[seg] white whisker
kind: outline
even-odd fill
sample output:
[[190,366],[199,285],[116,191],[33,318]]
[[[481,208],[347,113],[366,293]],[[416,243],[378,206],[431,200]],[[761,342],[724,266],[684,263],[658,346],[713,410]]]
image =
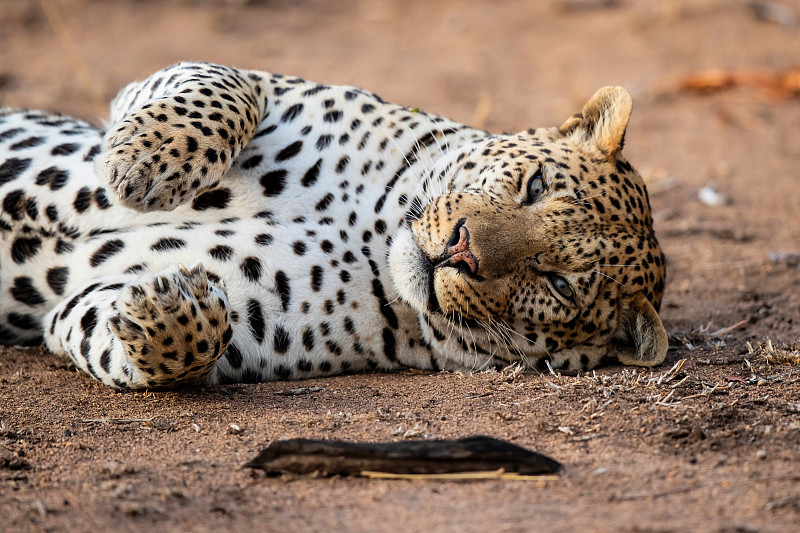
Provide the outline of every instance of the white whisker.
[[620,285],[622,285],[622,283],[617,280],[613,277],[606,274],[597,270],[592,270],[592,272],[599,274]]

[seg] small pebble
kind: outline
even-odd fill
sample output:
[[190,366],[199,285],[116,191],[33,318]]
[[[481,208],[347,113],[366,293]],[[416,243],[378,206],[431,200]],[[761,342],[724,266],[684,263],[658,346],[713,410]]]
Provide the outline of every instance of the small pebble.
[[36,510],[40,515],[44,519],[47,515],[47,510],[43,503],[39,500],[37,499],[34,504]]
[[767,455],[767,452],[763,449],[761,449],[757,451],[756,456],[758,459],[762,460],[766,459]]
[[728,198],[723,194],[718,192],[711,187],[707,186],[702,188],[698,192],[698,199],[704,204],[710,206],[720,206],[729,203]]

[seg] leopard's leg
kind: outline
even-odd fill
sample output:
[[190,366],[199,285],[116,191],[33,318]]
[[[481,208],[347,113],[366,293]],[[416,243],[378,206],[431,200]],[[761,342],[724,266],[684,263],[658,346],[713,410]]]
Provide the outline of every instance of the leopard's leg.
[[111,124],[104,138],[102,152],[95,161],[98,174],[118,204],[140,211],[170,210],[190,202],[202,191],[215,187],[230,168],[233,161],[254,134],[265,112],[266,102],[263,76],[257,73],[218,65],[199,63],[179,63],[156,73],[143,82],[134,83],[122,90],[112,104]]
[[231,340],[232,334],[228,300],[223,290],[208,281],[205,269],[199,265],[189,270],[178,264],[160,271],[139,276],[133,275],[113,276],[96,280],[78,290],[46,315],[44,321],[46,348],[55,353],[69,356],[79,368],[101,382],[120,389],[180,386],[204,381]]

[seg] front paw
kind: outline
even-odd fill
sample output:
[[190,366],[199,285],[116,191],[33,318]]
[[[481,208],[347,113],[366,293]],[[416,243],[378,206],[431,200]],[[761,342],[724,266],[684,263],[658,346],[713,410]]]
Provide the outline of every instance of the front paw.
[[115,304],[118,314],[110,319],[109,327],[125,347],[127,358],[146,378],[150,386],[166,386],[199,381],[210,372],[230,342],[232,334],[228,309],[229,305],[224,291],[208,281],[205,269],[200,264],[191,270],[181,266],[172,266],[154,274],[146,275],[125,286]]
[[190,111],[174,98],[165,98],[146,105],[138,112],[127,117],[106,134],[103,145],[103,151],[96,160],[96,169],[117,203],[139,211],[171,210],[194,199],[198,193],[217,185],[240,148],[230,124],[231,120],[225,121],[222,113],[213,108],[203,113],[201,109]]

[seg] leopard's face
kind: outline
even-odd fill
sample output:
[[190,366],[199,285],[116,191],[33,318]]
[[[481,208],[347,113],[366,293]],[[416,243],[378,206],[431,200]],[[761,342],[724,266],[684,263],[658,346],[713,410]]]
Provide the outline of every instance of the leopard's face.
[[[623,114],[623,124],[609,124],[608,111],[599,113],[600,122],[591,123],[593,97],[582,113],[558,128],[542,129],[492,138],[472,146],[451,159],[444,170],[431,175],[442,182],[428,189],[444,191],[431,199],[419,215],[394,237],[389,262],[399,296],[418,312],[428,341],[447,359],[467,367],[518,361],[545,368],[545,360],[562,369],[592,368],[606,357],[633,364],[657,364],[666,353],[666,335],[657,314],[664,286],[664,259],[653,231],[647,192],[640,176],[619,154],[630,107]],[[619,100],[601,100],[599,104],[620,105]],[[612,94],[625,102],[628,92]]]

